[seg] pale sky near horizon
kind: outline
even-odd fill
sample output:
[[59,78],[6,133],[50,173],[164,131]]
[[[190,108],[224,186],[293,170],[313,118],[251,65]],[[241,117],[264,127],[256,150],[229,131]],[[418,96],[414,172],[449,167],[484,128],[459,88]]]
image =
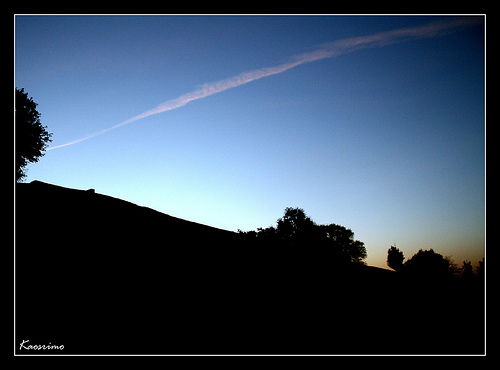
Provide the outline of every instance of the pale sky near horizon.
[[[230,230],[249,230],[274,225],[286,207],[301,207],[317,224],[338,223],[354,230],[355,237],[365,243],[368,253],[367,264],[385,267],[387,249],[395,242],[408,259],[420,249],[432,249],[461,263],[465,258],[475,263],[484,256],[485,208],[484,170],[485,122],[484,24],[479,16],[466,26],[448,26],[461,21],[464,17],[358,16],[15,16],[15,83],[37,101],[42,123],[53,133],[52,147],[38,163],[29,165],[27,181],[38,180],[78,189],[96,188],[96,192],[120,198],[181,218]],[[425,27],[429,24],[448,25],[438,31]]]

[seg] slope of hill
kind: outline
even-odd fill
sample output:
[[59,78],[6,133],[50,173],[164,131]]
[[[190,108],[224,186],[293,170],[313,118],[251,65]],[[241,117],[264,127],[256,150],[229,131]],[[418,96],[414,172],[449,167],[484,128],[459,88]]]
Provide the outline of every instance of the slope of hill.
[[[442,353],[472,351],[456,340],[453,329],[438,330],[439,314],[451,310],[450,301],[429,301],[403,293],[402,284],[391,271],[361,265],[335,266],[326,252],[268,248],[250,243],[243,235],[183,220],[118,199],[88,191],[69,189],[33,180],[32,184],[16,184],[16,344],[28,339],[31,344],[64,344],[64,353],[400,353]],[[391,317],[396,311],[417,325],[410,333],[392,326]],[[426,303],[438,308],[437,315],[426,310]],[[415,339],[426,333],[426,340]],[[19,353],[27,352],[16,347]]]

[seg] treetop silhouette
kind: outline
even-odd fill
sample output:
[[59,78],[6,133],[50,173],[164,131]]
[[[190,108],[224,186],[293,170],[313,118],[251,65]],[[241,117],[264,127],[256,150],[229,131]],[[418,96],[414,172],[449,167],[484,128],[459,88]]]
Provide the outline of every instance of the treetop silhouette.
[[346,263],[350,262],[363,263],[367,256],[366,249],[363,242],[354,239],[354,234],[352,230],[336,224],[322,225],[316,224],[311,218],[307,216],[304,210],[299,208],[286,207],[283,217],[277,219],[277,227],[258,228],[257,231],[239,232],[247,235],[250,239],[255,239],[270,246],[278,246],[294,248],[304,248],[304,251],[312,248],[321,249],[335,259],[335,262]]
[[27,164],[37,162],[45,154],[45,150],[51,140],[52,133],[49,133],[46,126],[42,126],[40,119],[41,114],[36,110],[37,104],[24,92],[24,88],[20,89],[16,88],[15,93],[15,154],[16,176],[16,181],[20,181],[26,177],[26,168]]

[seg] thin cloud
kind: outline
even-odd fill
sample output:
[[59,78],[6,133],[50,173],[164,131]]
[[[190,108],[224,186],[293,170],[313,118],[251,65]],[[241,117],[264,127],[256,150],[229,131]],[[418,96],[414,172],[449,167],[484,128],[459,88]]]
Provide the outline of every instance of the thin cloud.
[[86,136],[64,144],[47,148],[50,150],[70,146],[103,134],[128,124],[153,115],[179,108],[193,101],[207,97],[248,83],[266,77],[282,73],[299,65],[336,57],[362,49],[377,47],[382,47],[415,39],[432,38],[455,32],[465,27],[483,22],[481,17],[460,17],[452,20],[444,20],[430,23],[422,26],[398,29],[366,36],[347,38],[320,45],[317,50],[292,56],[290,62],[274,66],[244,72],[232,77],[214,82],[201,85],[198,89],[167,101],[149,110],[108,128],[93,133]]

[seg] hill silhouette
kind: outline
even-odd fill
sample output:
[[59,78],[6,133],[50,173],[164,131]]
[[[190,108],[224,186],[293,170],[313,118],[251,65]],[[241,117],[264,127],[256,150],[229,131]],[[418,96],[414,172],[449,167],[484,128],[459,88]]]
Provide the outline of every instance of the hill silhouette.
[[[16,353],[30,353],[18,346],[24,339],[36,344],[64,344],[63,353],[115,354],[220,353],[325,353],[329,354],[430,353],[482,353],[484,349],[482,332],[481,307],[466,302],[457,306],[455,298],[463,292],[451,286],[419,286],[418,281],[401,279],[395,272],[356,263],[337,265],[324,250],[261,245],[241,234],[184,220],[89,190],[77,190],[34,181],[28,184],[16,184]],[[464,327],[463,320],[472,316],[474,321]],[[33,351],[51,354],[55,351]]]

